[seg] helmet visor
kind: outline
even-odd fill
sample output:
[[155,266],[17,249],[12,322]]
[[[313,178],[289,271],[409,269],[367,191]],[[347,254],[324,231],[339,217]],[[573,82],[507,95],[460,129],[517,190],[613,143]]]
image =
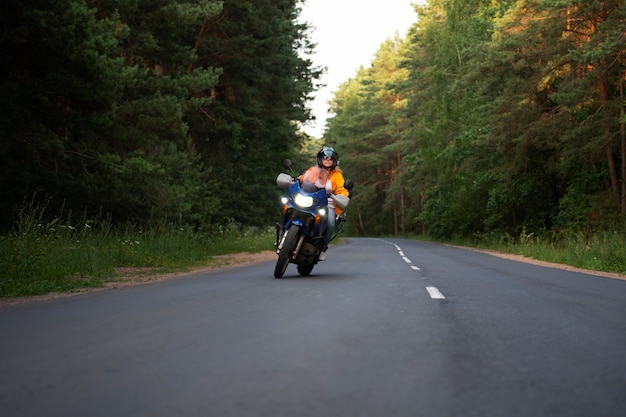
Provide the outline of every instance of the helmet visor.
[[326,148],[321,151],[322,155],[322,158],[326,160],[330,160],[334,159],[334,150],[331,148]]

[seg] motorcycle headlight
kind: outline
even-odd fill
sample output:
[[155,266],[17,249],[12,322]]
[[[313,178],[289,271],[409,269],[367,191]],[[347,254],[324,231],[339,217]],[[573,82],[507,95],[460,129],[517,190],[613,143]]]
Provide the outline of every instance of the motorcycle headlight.
[[326,214],[326,210],[324,208],[320,208],[318,211],[319,215],[321,216],[325,216]]
[[313,205],[314,201],[313,197],[303,195],[298,193],[294,195],[294,202],[299,206],[305,208],[311,207]]
[[287,204],[289,200],[287,197],[281,197],[281,201],[283,205]]

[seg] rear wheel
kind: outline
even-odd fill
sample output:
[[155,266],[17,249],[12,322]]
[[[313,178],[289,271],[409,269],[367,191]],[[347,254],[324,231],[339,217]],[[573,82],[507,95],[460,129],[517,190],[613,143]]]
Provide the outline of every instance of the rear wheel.
[[296,245],[299,233],[299,228],[293,224],[286,232],[286,236],[283,237],[282,247],[281,248],[278,256],[279,256],[276,264],[274,274],[275,278],[282,278],[284,274],[289,263],[289,260]]
[[307,266],[298,266],[297,269],[300,275],[305,276],[311,275],[310,274],[314,267],[314,264],[311,265]]

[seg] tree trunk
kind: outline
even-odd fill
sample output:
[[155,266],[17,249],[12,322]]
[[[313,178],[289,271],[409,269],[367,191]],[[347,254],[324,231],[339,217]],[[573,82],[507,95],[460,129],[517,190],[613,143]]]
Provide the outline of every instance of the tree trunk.
[[622,214],[626,214],[626,127],[624,124],[624,79],[626,76],[626,71],[621,71],[619,81],[619,95],[621,99],[622,104],[619,110],[622,121],[622,123],[620,123],[619,130],[621,138],[622,164],[622,179],[621,177],[622,185]]
[[[611,146],[612,142],[610,125],[605,124],[603,129],[607,141],[605,145],[606,149],[607,162],[608,166],[611,184],[611,188],[615,193],[616,195],[620,195],[618,183],[618,178],[615,161]],[[600,91],[600,97],[602,105],[606,104],[608,100],[608,80],[605,78],[600,81],[599,89]]]
[[394,235],[398,235],[398,215],[396,205],[395,207],[395,203],[392,207],[393,216],[394,228]]
[[[209,28],[209,18],[207,17],[204,22],[197,35],[196,40],[194,44],[193,51],[193,53],[197,56],[201,41],[203,37],[207,32]],[[193,70],[193,66],[194,66],[193,62],[190,62],[187,68],[187,73],[191,73]]]
[[406,229],[406,212],[405,203],[404,190],[401,190],[401,213],[400,211],[401,219],[401,231],[404,236]]
[[359,208],[358,213],[359,225],[363,235],[366,235],[366,233],[362,218],[361,213]]

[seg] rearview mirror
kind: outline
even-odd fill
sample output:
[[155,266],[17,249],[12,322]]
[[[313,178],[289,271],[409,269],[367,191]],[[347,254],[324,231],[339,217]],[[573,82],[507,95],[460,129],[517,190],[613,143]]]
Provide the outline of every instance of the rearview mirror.
[[293,184],[294,180],[290,175],[282,173],[281,173],[277,176],[276,183],[279,189],[286,189]]
[[287,169],[291,168],[292,164],[292,161],[289,159],[284,159],[282,163],[284,168]]

